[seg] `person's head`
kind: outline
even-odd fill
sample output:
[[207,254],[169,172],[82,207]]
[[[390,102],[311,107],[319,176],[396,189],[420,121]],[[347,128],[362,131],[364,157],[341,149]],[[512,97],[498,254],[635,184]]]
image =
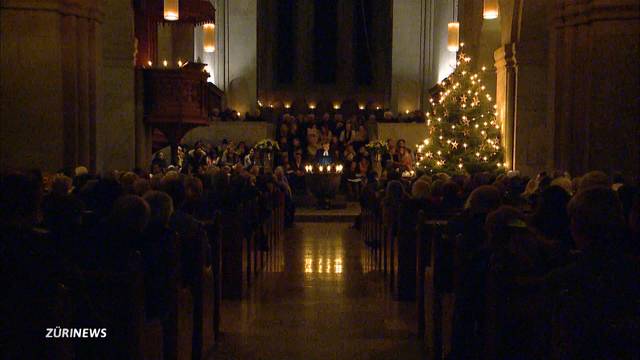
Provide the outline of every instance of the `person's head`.
[[488,246],[493,250],[504,249],[509,246],[509,242],[513,234],[519,231],[528,232],[524,214],[517,208],[510,206],[501,206],[488,214],[485,223],[485,229],[487,237]]
[[203,195],[203,184],[201,180],[196,177],[186,177],[184,181],[185,197],[187,201],[196,201],[201,199]]
[[567,212],[567,205],[570,199],[568,192],[560,186],[553,185],[540,193],[534,214],[531,220],[532,225],[547,237],[552,238],[568,228],[569,224],[569,220]]
[[624,226],[624,219],[621,205],[614,191],[607,187],[599,186],[595,186],[579,191],[569,203],[568,210],[571,226],[571,232],[578,248],[583,249],[593,246],[602,247],[616,247],[621,231]]
[[526,197],[533,195],[537,191],[538,187],[538,183],[537,179],[533,178],[528,181],[528,182],[522,195]]
[[134,195],[124,195],[116,200],[109,216],[109,224],[114,231],[131,234],[141,234],[149,221],[150,213],[149,205],[141,197]]
[[571,195],[573,192],[572,184],[571,180],[567,177],[563,176],[556,178],[552,180],[551,185],[551,187],[557,186],[563,189],[567,192],[568,195]]
[[277,166],[274,172],[274,174],[275,176],[278,181],[280,181],[284,178],[285,174],[284,169],[282,166]]
[[88,169],[84,166],[80,166],[76,167],[74,172],[76,177],[84,176],[89,174]]
[[324,122],[328,122],[330,119],[330,115],[328,113],[324,113],[322,117],[322,119]]
[[464,207],[467,209],[473,214],[487,214],[500,206],[500,193],[493,185],[482,185],[472,191]]
[[174,205],[177,209],[182,205],[185,200],[186,195],[186,191],[184,183],[178,174],[175,176],[169,176],[169,172],[161,181],[161,190],[167,193],[172,199]]
[[399,139],[397,142],[396,146],[398,149],[403,148],[407,147],[406,146],[406,141],[403,139]]
[[67,195],[71,191],[72,187],[72,179],[62,174],[58,174],[53,177],[51,184],[51,193],[58,196],[62,196]]
[[155,163],[153,164],[152,165],[152,174],[161,174],[163,170],[160,164],[156,163]]
[[143,199],[148,203],[150,210],[150,215],[149,224],[156,224],[164,226],[168,225],[170,218],[173,213],[173,202],[170,196],[164,192],[156,191],[149,191],[144,195]]
[[445,201],[449,201],[454,202],[459,200],[461,191],[460,187],[456,182],[449,180],[443,184],[442,189],[443,198]]
[[137,196],[142,196],[148,191],[151,189],[150,181],[146,179],[140,178],[133,184],[134,194],[139,195]]
[[392,200],[390,201],[398,202],[403,199],[404,195],[404,188],[401,182],[397,180],[392,180],[387,184],[386,191],[386,195],[387,199]]
[[428,199],[430,196],[430,184],[427,182],[422,180],[418,180],[412,185],[411,194],[414,199]]
[[322,146],[325,151],[328,151],[330,148],[330,143],[327,141],[326,141],[322,143]]
[[352,128],[352,123],[349,121],[348,120],[345,124],[345,131],[347,132],[351,131],[353,127]]
[[294,157],[297,162],[298,161],[302,161],[302,152],[298,150],[296,152],[295,150]]
[[578,191],[583,191],[595,187],[609,187],[610,185],[609,177],[605,173],[601,171],[592,171],[587,173],[581,178]]

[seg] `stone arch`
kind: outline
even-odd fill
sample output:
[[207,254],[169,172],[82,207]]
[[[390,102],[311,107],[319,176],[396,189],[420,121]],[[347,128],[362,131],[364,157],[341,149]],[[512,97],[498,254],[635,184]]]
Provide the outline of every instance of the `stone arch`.
[[551,91],[549,56],[550,30],[553,3],[548,1],[531,1],[515,0],[513,1],[501,1],[501,9],[506,15],[501,23],[502,37],[502,46],[494,53],[497,71],[497,91],[496,96],[499,114],[505,126],[505,146],[508,160],[512,167],[526,174],[532,175],[543,169],[553,168],[552,143],[552,128],[548,103]]
[[501,0],[498,20],[486,20],[482,18],[483,0],[467,0],[461,5],[462,38],[465,43],[464,51],[474,58],[476,66],[494,67],[496,73],[495,77],[487,79],[488,91],[495,91],[499,119],[503,124],[503,145],[505,149],[505,158],[508,165],[528,174],[550,166],[550,138],[547,134],[550,128],[547,122],[547,97],[549,65],[548,54],[550,33],[551,1]]

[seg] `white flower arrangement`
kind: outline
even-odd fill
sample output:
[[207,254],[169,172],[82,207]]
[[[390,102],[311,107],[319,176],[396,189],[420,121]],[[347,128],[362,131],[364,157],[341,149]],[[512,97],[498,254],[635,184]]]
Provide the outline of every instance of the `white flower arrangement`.
[[380,140],[374,140],[367,144],[365,147],[369,152],[381,154],[385,154],[389,152],[388,144],[384,141]]
[[275,141],[271,139],[263,139],[255,144],[254,149],[258,151],[265,152],[269,152],[278,151],[280,150],[278,142]]

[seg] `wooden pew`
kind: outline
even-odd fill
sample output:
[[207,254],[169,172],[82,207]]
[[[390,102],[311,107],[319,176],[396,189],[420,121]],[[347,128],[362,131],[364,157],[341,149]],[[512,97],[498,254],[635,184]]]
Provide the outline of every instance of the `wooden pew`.
[[207,232],[207,236],[209,241],[210,253],[210,263],[212,279],[212,294],[213,298],[211,299],[213,308],[212,324],[212,328],[214,335],[214,340],[218,342],[220,335],[220,327],[222,292],[222,235],[221,216],[219,212],[215,214],[213,221],[206,223],[205,228]]
[[[193,338],[193,359],[198,360],[205,358],[208,352],[213,346],[215,338],[214,329],[214,299],[215,295],[214,288],[214,271],[213,267],[211,245],[207,236],[196,243],[194,258],[197,270],[193,290],[193,321],[194,325]],[[214,236],[216,231],[215,227],[216,225],[212,222],[213,229],[207,229],[205,224],[205,229]]]
[[115,273],[107,272],[84,272],[82,275],[85,285],[82,289],[78,289],[74,315],[85,326],[107,328],[107,337],[99,341],[85,342],[80,342],[77,356],[84,358],[163,359],[164,327],[159,319],[146,319],[145,309],[144,278],[141,254],[135,253],[130,256],[128,269],[122,272]]
[[416,256],[417,224],[418,217],[413,206],[409,204],[405,204],[401,207],[396,226],[398,229],[397,234],[394,240],[393,256],[394,272],[394,280],[392,283],[392,290],[393,294],[396,299],[405,301],[410,300],[415,300],[416,288]]
[[[189,281],[182,277],[182,266],[179,259],[177,256],[172,266],[173,270],[170,277],[169,301],[169,310],[168,317],[164,324],[165,354],[165,359],[187,360],[192,358],[192,351],[194,324],[193,318],[194,308],[194,299],[192,290],[189,286]],[[175,236],[174,246],[177,249],[182,246]],[[177,251],[174,253],[178,254],[181,252]]]
[[[258,236],[258,229],[251,231],[251,235],[245,237],[241,223],[243,219],[242,215],[227,213],[223,212],[221,222],[222,271],[223,297],[231,299],[240,299],[245,295],[249,287],[261,272],[276,263],[277,252],[275,250],[280,244],[283,238],[284,230],[285,201],[284,193],[277,191],[271,194],[267,194],[256,201],[266,201],[266,205],[271,211],[267,218],[257,225],[262,227],[262,233],[266,238],[267,250],[263,249],[262,241]],[[251,205],[247,204],[239,207],[247,211],[253,211]],[[243,214],[242,209],[239,214]]]
[[426,337],[428,351],[431,359],[444,359],[451,349],[451,336],[453,317],[453,305],[455,300],[452,292],[453,286],[454,242],[449,239],[447,233],[448,221],[446,217],[442,219],[428,219],[425,213],[420,211],[416,245],[416,296],[417,318],[417,331],[420,337]]
[[242,230],[238,214],[230,214],[223,212],[221,222],[221,231],[222,237],[221,242],[222,264],[222,297],[228,299],[241,299],[246,288],[246,243],[242,236]]

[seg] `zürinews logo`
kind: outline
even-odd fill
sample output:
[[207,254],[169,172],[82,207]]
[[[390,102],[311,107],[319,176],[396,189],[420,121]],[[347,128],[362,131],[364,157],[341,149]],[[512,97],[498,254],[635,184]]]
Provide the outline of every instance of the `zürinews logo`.
[[59,325],[54,328],[47,328],[45,336],[47,338],[107,338],[107,328],[61,328]]

